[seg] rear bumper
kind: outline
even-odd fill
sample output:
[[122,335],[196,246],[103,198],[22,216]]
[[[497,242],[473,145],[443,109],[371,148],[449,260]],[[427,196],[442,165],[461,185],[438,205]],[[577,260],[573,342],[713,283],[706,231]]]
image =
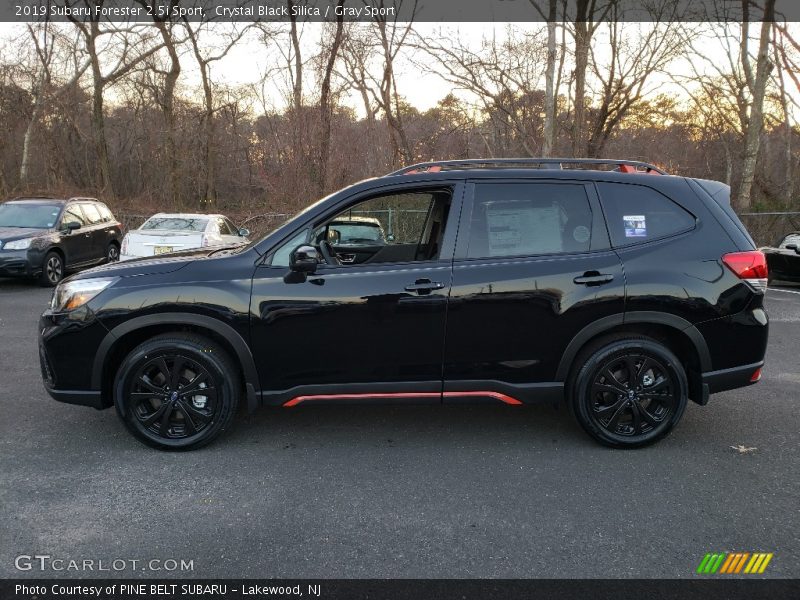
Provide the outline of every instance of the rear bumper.
[[[702,375],[702,384],[708,388],[708,393],[715,393],[747,386],[757,383],[760,379],[760,370],[764,365],[764,360],[759,362],[737,367],[704,373]],[[754,377],[758,372],[758,378],[754,379]]]

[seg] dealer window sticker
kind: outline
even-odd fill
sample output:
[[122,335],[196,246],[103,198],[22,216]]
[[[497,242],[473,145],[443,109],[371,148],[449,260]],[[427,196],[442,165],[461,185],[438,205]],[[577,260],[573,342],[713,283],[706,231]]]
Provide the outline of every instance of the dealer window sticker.
[[632,238],[647,237],[646,220],[645,215],[628,215],[623,216],[623,220],[626,238]]

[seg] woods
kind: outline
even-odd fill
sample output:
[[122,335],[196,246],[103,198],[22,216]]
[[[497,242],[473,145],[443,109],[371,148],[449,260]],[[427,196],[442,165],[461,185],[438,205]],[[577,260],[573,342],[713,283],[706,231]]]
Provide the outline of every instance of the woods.
[[[676,22],[672,0],[649,2],[649,22],[626,21],[626,0],[528,0],[545,22],[475,27],[394,21],[381,15],[369,23],[344,22],[312,23],[295,17],[284,23],[227,23],[156,20],[148,23],[70,22],[4,26],[0,58],[0,193],[4,198],[36,193],[94,195],[115,206],[227,211],[239,215],[293,211],[346,184],[420,160],[528,156],[584,156],[648,160],[678,174],[722,180],[732,185],[736,210],[800,210],[793,180],[799,158],[797,111],[800,98],[800,28],[775,16],[775,0],[741,1],[751,21]],[[432,101],[419,86],[423,78],[443,80],[451,92]],[[243,55],[251,57],[248,66],[231,62]],[[380,9],[384,0],[369,0],[365,3]]]

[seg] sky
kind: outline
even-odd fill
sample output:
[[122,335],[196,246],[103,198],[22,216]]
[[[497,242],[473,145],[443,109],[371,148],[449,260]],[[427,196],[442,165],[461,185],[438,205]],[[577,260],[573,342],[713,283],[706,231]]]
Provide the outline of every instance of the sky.
[[[276,66],[282,58],[275,48],[269,51],[253,32],[240,41],[227,56],[212,65],[212,80],[234,87],[241,85],[257,85],[265,71]],[[453,93],[467,99],[467,95],[454,90],[451,84],[435,73],[425,72],[403,55],[395,66],[400,93],[414,106],[423,111],[433,107],[448,94]],[[446,39],[457,36],[471,46],[477,45],[483,37],[504,38],[509,23],[455,23],[451,24],[417,23],[413,29],[423,37],[438,37]],[[667,73],[654,74],[647,88],[653,93],[663,93],[686,98],[685,93],[673,78],[689,79],[692,71],[687,61],[677,60],[671,64]],[[726,63],[728,59],[724,46],[717,41],[706,41],[699,38],[695,40],[702,49],[706,58],[706,62],[694,63],[703,71],[709,71],[709,65]],[[181,87],[186,91],[200,88],[200,76],[193,57],[188,50],[182,59],[182,74]],[[316,52],[323,25],[319,23],[307,23],[303,26],[301,40],[304,54],[310,57]],[[277,110],[283,107],[288,87],[287,83],[273,79],[264,90],[270,108]],[[0,40],[9,40],[20,34],[24,25],[0,24]],[[220,38],[234,25],[216,22],[212,27],[211,35],[205,38],[207,43],[212,43],[216,36]],[[362,116],[364,111],[360,99],[354,95],[344,101]],[[513,24],[521,30],[540,30],[546,26],[540,23]],[[624,26],[634,35],[637,27],[647,27],[651,25],[629,23]],[[13,56],[14,49],[7,45],[4,60],[8,60],[9,53]],[[791,86],[796,101],[800,104],[800,94]],[[754,27],[754,33],[758,34],[758,28]],[[113,89],[110,100],[114,101]],[[601,46],[599,52],[607,50]]]

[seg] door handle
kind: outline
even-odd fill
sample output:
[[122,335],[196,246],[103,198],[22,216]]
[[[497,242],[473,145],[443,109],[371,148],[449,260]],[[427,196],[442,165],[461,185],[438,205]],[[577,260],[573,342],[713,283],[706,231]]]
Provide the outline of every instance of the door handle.
[[428,279],[419,279],[413,284],[407,285],[404,289],[409,292],[416,292],[420,294],[427,294],[434,290],[442,289],[445,287],[443,283],[439,282],[432,282]]
[[576,284],[591,286],[601,285],[612,281],[615,277],[611,274],[603,274],[596,271],[589,271],[580,276],[576,277],[572,280]]

